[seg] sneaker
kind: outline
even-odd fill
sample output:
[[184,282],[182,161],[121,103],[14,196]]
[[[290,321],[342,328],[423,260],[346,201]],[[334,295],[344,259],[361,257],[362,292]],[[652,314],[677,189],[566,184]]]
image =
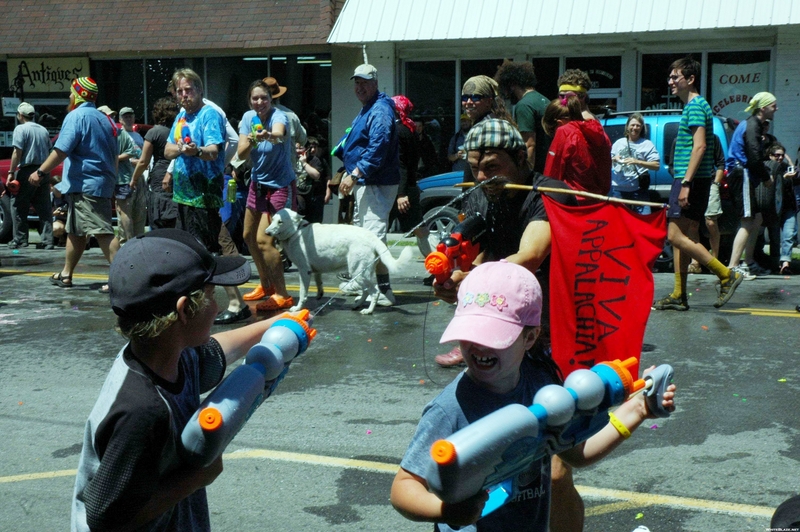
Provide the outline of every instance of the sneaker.
[[459,346],[457,346],[447,353],[438,355],[434,358],[436,363],[443,367],[450,367],[462,365],[466,365],[465,364],[462,353]]
[[688,301],[686,297],[679,298],[675,298],[670,294],[665,297],[652,303],[655,310],[670,310],[685,311],[689,309]]
[[27,248],[29,246],[29,242],[18,242],[14,240],[13,240],[8,243],[8,248],[11,249]]
[[719,308],[728,302],[733,295],[736,289],[745,279],[740,272],[734,269],[731,269],[730,278],[724,283],[720,283],[719,288],[719,295],[717,300],[714,304],[714,308]]
[[352,277],[351,276],[348,272],[344,272],[337,274],[337,278],[341,281],[350,281]]
[[771,275],[771,270],[764,268],[756,262],[746,264],[750,274],[756,276],[762,276]]
[[749,268],[745,265],[739,264],[741,265],[730,268],[730,270],[735,271],[743,277],[743,280],[750,281],[756,279],[756,275],[750,274]]
[[351,281],[344,281],[339,284],[339,292],[345,295],[361,295],[362,291],[361,286],[357,282]]

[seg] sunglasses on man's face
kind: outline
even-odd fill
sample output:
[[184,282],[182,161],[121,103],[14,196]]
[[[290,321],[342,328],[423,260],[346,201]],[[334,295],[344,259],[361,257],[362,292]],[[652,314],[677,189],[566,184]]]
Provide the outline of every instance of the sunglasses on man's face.
[[772,157],[776,157],[780,158],[784,157],[785,154],[783,153],[771,153],[770,156]]
[[488,98],[488,96],[480,94],[462,94],[461,98],[463,103],[465,103],[471,100],[472,101],[476,103],[481,101],[482,99],[487,98]]

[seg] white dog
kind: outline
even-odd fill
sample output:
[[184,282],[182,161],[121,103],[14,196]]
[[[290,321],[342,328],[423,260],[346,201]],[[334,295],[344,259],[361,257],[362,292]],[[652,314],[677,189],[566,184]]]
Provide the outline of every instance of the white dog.
[[311,273],[315,276],[318,300],[323,296],[321,273],[342,271],[346,267],[352,279],[349,285],[361,287],[361,296],[356,301],[354,309],[359,308],[370,294],[369,308],[361,310],[361,314],[372,314],[377,303],[379,291],[376,280],[375,266],[378,259],[389,269],[390,273],[397,273],[400,266],[410,260],[413,252],[410,246],[404,248],[399,258],[395,260],[384,243],[368,230],[357,226],[308,223],[297,213],[289,209],[282,209],[275,214],[266,232],[275,239],[289,259],[298,268],[300,279],[300,290],[298,303],[289,310],[296,311],[303,307],[307,299]]

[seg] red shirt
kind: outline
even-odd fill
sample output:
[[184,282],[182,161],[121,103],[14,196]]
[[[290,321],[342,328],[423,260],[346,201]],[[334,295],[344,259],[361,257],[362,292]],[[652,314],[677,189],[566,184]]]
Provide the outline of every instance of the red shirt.
[[[554,138],[549,149],[544,171],[544,175],[563,181],[572,189],[605,195],[609,193],[611,185],[611,143],[598,120],[585,120],[583,121],[571,121],[557,128]],[[588,200],[578,197],[579,204]]]

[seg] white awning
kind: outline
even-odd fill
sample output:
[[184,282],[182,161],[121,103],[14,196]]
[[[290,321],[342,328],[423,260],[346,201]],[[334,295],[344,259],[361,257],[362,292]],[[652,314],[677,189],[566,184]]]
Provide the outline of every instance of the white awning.
[[702,30],[747,28],[793,24],[800,24],[800,3],[792,0],[655,0],[353,0],[347,0],[328,39],[329,44],[356,44],[377,42],[432,41],[472,39],[520,38],[637,33],[685,30]]

